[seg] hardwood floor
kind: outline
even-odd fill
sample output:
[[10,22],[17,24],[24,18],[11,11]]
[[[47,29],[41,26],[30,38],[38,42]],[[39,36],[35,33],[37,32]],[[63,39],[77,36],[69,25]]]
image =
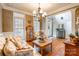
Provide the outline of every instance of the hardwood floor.
[[[54,39],[52,42],[52,50],[53,48],[52,52],[45,53],[45,56],[64,56],[65,48],[65,46],[63,42],[64,42],[64,39]],[[28,42],[28,43],[32,45],[32,42]],[[49,48],[48,50],[50,50]],[[47,52],[46,50],[45,52]]]
[[65,48],[65,46],[63,42],[64,42],[64,39],[55,39],[57,40],[53,40],[52,45],[52,50],[53,48],[52,52],[53,51],[52,53],[50,52],[46,55],[51,56],[64,56]]

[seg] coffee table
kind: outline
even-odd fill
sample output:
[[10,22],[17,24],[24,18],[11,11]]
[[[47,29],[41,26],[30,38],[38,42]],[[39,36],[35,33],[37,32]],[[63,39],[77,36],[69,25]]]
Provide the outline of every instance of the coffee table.
[[50,45],[51,47],[51,53],[52,51],[52,40],[50,40],[46,39],[45,42],[41,42],[38,40],[34,40],[33,43],[33,48],[35,46],[39,47],[41,51],[40,54],[43,55],[44,49],[46,47]]

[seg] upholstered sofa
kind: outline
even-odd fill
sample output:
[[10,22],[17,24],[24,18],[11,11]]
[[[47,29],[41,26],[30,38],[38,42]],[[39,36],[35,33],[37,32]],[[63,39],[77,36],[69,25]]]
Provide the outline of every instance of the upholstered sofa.
[[[20,39],[22,38],[18,36],[12,36],[11,33],[7,34],[9,33],[3,34],[4,33],[0,34],[0,56],[32,56],[36,55],[34,48],[33,48],[28,44]],[[39,53],[39,55],[40,55],[40,54]]]

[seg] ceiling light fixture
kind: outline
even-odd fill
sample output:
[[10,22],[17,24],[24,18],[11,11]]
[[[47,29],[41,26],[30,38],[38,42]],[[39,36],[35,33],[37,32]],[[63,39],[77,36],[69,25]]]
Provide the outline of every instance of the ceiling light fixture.
[[41,6],[40,8],[40,3],[38,4],[39,6],[37,11],[37,13],[35,9],[33,12],[33,16],[38,17],[43,16],[41,17],[46,17],[47,15],[47,13],[42,11]]
[[42,21],[44,18],[45,20],[47,15],[45,11],[44,13],[41,9],[40,4],[39,2],[39,6],[37,12],[34,10],[33,12],[33,16],[38,18],[38,20],[40,23],[40,32],[42,29]]

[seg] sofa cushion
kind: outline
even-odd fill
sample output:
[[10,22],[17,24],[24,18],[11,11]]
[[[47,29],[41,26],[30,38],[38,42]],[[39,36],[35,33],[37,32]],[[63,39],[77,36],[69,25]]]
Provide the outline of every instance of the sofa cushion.
[[6,42],[3,50],[4,50],[4,54],[7,56],[14,56],[16,51],[16,47],[13,42],[11,42],[9,38],[6,38]]
[[14,43],[17,48],[18,49],[22,49],[23,48],[21,38],[20,36],[14,36],[16,37],[11,38],[13,37],[10,37],[11,41]]
[[3,55],[3,49],[5,42],[6,42],[4,37],[0,37],[0,56]]
[[26,48],[23,48],[16,51],[16,56],[33,56],[33,50],[34,52],[33,48],[33,46],[32,48],[29,44],[25,44],[27,45]]
[[17,55],[15,56],[33,56],[33,49],[28,48],[24,48],[26,49],[17,50],[15,54]]

